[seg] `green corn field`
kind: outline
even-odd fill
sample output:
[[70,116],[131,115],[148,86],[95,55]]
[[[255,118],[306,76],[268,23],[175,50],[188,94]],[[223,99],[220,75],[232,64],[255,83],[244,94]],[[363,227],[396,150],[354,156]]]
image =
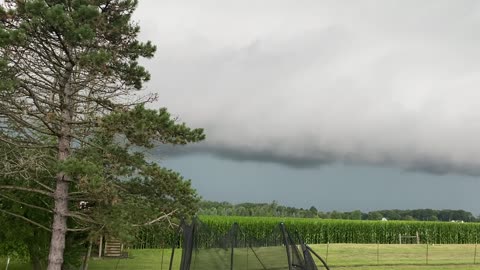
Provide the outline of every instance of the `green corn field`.
[[[234,222],[238,223],[248,238],[262,239],[271,232],[279,222],[284,222],[290,231],[298,231],[306,243],[311,244],[337,243],[380,244],[400,244],[400,235],[407,236],[414,236],[418,233],[420,244],[473,244],[477,243],[480,227],[480,223],[465,223],[418,221],[376,221],[354,220],[335,220],[304,218],[251,217],[219,216],[203,216],[199,219],[215,232],[221,235],[225,234],[231,227]],[[178,245],[178,238],[174,230],[167,230],[156,227],[149,227],[138,234],[136,241],[130,245],[134,248],[157,248]],[[219,236],[212,233],[212,238]]]

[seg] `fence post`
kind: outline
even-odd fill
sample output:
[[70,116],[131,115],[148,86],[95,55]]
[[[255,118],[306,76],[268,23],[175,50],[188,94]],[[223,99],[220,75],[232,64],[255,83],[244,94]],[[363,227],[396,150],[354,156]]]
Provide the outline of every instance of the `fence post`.
[[474,264],[476,264],[477,249],[477,240],[475,244],[474,259]]
[[164,256],[164,251],[165,249],[162,244],[162,248],[161,261],[161,270],[163,270]]
[[10,261],[10,256],[8,256],[6,266],[6,270],[8,270]]
[[428,241],[427,239],[426,248],[426,263],[428,266],[429,260],[429,252]]
[[329,249],[329,242],[327,242],[326,258],[326,263],[328,263],[328,259]]

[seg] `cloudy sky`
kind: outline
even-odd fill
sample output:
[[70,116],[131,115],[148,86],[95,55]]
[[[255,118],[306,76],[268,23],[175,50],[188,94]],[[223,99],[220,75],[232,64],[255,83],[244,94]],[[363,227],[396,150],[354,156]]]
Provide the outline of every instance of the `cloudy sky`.
[[403,1],[340,1],[226,0],[180,1],[141,0],[135,18],[142,28],[142,40],[152,40],[158,47],[157,57],[145,63],[153,75],[146,91],[159,92],[160,100],[154,106],[164,106],[191,126],[205,128],[208,140],[195,146],[158,150],[155,156],[162,164],[176,169],[189,178],[205,199],[236,202],[249,201],[269,202],[275,200],[287,205],[306,207],[313,205],[322,210],[365,210],[395,208],[460,208],[480,213],[480,140],[480,2],[455,0]]

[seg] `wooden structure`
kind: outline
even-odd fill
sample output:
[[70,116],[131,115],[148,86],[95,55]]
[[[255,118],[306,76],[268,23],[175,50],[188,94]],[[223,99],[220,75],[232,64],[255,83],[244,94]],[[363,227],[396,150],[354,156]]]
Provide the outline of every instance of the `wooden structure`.
[[121,257],[123,254],[123,249],[124,247],[122,243],[118,239],[111,237],[105,236],[107,237],[101,237],[99,241],[99,257],[102,257],[102,255],[105,257]]

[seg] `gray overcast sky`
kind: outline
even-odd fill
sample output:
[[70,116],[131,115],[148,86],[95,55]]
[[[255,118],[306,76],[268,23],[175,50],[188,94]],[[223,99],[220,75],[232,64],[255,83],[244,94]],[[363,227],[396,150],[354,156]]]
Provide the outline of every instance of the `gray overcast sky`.
[[[314,205],[321,209],[436,208],[463,208],[476,212],[480,212],[474,191],[479,189],[480,161],[480,50],[480,2],[454,0],[404,1],[284,1],[280,0],[260,1],[179,1],[141,0],[136,17],[142,28],[142,38],[152,40],[158,47],[156,58],[146,63],[153,76],[146,90],[158,92],[161,100],[154,106],[164,106],[190,125],[206,129],[208,140],[197,146],[158,152],[158,156],[169,159],[164,162],[193,180],[194,185],[206,199],[238,201],[279,201],[303,207]],[[284,200],[286,191],[296,190],[296,196]],[[400,187],[414,187],[407,196]],[[244,188],[254,184],[262,189]],[[314,194],[309,186],[321,191]]]

